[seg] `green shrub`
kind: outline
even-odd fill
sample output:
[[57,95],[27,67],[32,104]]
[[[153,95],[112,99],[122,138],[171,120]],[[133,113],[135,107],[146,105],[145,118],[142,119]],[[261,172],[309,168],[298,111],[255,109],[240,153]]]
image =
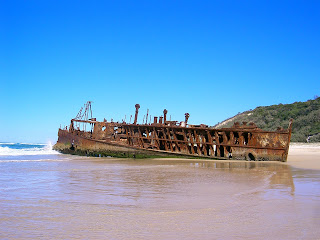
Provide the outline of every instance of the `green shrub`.
[[266,130],[273,131],[277,129],[277,127],[281,127],[285,129],[288,127],[289,119],[293,117],[294,123],[293,121],[292,135],[291,142],[306,142],[309,135],[310,137],[310,142],[320,142],[320,97],[317,97],[313,100],[309,100],[305,102],[297,102],[290,104],[283,104],[268,106],[264,107],[260,106],[251,111],[247,111],[237,115],[233,121],[223,126],[226,127],[230,127],[236,122],[253,122],[260,128]]

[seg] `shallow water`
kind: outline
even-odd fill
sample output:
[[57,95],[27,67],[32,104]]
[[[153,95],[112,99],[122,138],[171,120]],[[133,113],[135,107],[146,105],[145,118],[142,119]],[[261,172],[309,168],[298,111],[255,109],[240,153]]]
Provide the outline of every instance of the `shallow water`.
[[52,155],[22,156],[0,156],[0,166],[2,173],[0,177],[0,239],[7,239],[142,239],[315,239],[320,238],[320,171],[294,169],[278,163],[244,162],[220,162],[172,160],[143,160],[81,157],[75,156],[50,154]]

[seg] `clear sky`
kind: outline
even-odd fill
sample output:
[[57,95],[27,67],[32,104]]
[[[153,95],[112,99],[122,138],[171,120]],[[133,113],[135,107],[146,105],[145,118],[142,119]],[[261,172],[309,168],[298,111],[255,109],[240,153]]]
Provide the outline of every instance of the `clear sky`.
[[152,116],[162,114],[163,108],[167,109],[173,120],[183,120],[186,112],[190,113],[189,122],[193,124],[203,123],[213,125],[240,112],[262,106],[308,100],[320,94],[320,1],[264,1],[260,0],[228,1],[93,1],[12,1],[0,2],[0,97],[1,103],[0,126],[0,142],[39,142],[56,141],[58,126],[68,124],[87,100],[93,101],[93,115],[99,120],[120,120],[133,113],[136,102],[141,105],[139,119],[140,123],[148,107]]

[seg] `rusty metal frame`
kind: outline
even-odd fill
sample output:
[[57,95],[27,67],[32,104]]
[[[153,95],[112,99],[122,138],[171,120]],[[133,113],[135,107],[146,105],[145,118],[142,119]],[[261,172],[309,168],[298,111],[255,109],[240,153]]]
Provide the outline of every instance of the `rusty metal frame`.
[[[166,120],[167,110],[164,110],[164,117],[159,117],[159,123],[157,117],[154,117],[154,123],[137,124],[138,112],[140,105],[135,104],[136,111],[133,124],[122,122],[123,123],[109,122],[99,122],[94,118],[88,119],[86,114],[79,113],[76,118],[71,120],[69,130],[64,130],[69,134],[101,143],[117,145],[137,149],[191,156],[210,158],[228,159],[265,160],[286,161],[290,142],[292,127],[292,121],[291,119],[287,130],[280,129],[276,131],[265,131],[259,128],[253,123],[235,123],[232,128],[215,129],[202,124],[200,125],[187,125],[190,114],[185,114],[185,122],[169,121]],[[89,132],[75,128],[75,123],[88,123],[93,125],[93,131]],[[59,141],[64,142],[63,138],[59,136]],[[86,119],[79,119],[81,115],[86,117]]]

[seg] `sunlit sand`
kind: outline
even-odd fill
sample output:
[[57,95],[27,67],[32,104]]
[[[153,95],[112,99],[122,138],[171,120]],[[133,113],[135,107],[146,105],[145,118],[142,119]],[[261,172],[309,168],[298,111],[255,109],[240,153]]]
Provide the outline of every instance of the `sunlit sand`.
[[294,143],[290,144],[289,152],[287,162],[290,166],[299,168],[312,169],[320,170],[320,144],[318,143],[305,144],[301,143]]

